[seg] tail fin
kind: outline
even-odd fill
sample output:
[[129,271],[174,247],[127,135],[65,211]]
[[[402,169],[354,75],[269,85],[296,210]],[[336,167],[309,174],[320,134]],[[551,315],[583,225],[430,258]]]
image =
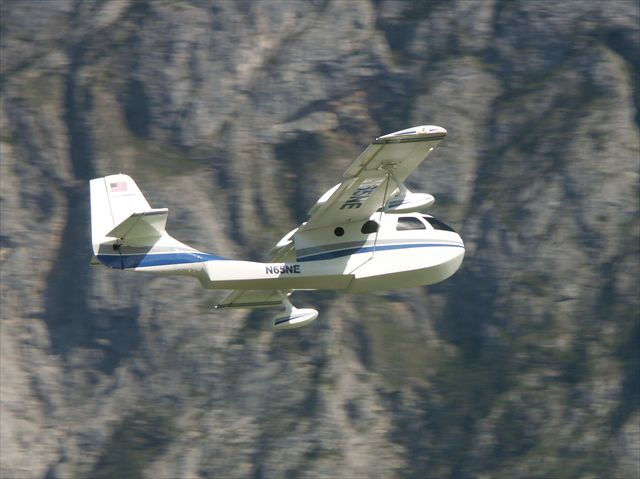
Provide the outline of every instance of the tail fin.
[[119,174],[94,179],[90,181],[92,240],[94,254],[98,254],[100,244],[118,239],[138,240],[138,244],[144,238],[157,239],[164,234],[167,213],[168,209],[152,209],[133,179],[126,175]]
[[91,219],[92,227],[92,242],[96,263],[101,263],[111,268],[143,270],[172,274],[185,274],[201,277],[203,269],[193,264],[224,258],[199,251],[178,241],[168,234],[165,229],[167,218],[168,208],[152,209],[133,180],[127,175],[118,174],[90,180]]

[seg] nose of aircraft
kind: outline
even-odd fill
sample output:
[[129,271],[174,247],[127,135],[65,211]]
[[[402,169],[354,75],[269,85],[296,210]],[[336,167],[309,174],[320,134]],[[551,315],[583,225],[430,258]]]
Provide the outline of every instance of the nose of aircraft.
[[463,261],[465,254],[465,250],[464,243],[459,235],[455,232],[456,239],[458,244],[455,247],[449,248],[451,250],[447,259],[443,262],[442,267],[443,279],[444,279],[454,274],[460,267]]
[[457,238],[461,246],[462,247],[458,248],[458,253],[454,259],[454,261],[457,261],[457,265],[454,271],[458,269],[460,266],[463,260],[466,250],[462,238],[456,232]]

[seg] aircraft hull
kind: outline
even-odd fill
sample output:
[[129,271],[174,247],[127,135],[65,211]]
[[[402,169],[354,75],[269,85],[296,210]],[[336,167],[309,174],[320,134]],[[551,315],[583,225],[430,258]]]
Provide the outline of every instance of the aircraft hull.
[[353,292],[361,292],[412,287],[437,283],[449,277],[458,270],[463,260],[465,251],[461,242],[457,244],[428,244],[371,253],[353,254],[343,258],[287,263],[265,263],[217,259],[208,261],[180,264],[168,264],[130,268],[136,271],[142,271],[169,274],[183,274],[197,277],[205,288],[211,289],[290,290],[338,289]]

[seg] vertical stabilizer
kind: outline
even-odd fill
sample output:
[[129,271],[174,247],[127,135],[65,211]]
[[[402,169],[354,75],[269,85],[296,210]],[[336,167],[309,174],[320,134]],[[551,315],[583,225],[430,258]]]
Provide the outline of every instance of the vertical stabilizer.
[[122,174],[118,174],[90,180],[92,239],[94,254],[98,253],[99,244],[108,241],[107,234],[133,214],[151,210],[151,207],[132,178]]
[[90,189],[92,240],[93,251],[97,262],[112,268],[142,270],[170,274],[192,275],[201,278],[204,273],[202,263],[223,258],[199,251],[174,239],[165,229],[168,215],[168,208],[152,209],[133,179],[126,175],[118,174],[90,180]]

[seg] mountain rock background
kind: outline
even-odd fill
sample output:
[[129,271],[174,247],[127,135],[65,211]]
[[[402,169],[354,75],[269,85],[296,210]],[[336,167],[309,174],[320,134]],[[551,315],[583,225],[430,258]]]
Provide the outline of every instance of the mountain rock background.
[[[381,0],[263,1],[5,0],[1,3],[0,342],[0,477],[5,478],[515,478],[637,478],[640,473],[640,309],[639,136],[640,21],[638,1],[421,1]],[[468,246],[464,264],[450,280],[430,287],[357,295],[328,292],[295,293],[294,304],[319,309],[320,318],[304,329],[274,333],[268,311],[212,311],[223,293],[203,290],[196,281],[126,273],[90,266],[89,179],[122,171],[134,177],[153,207],[170,207],[168,231],[187,244],[228,257],[262,259],[279,238],[306,218],[306,212],[374,137],[418,124],[442,125],[450,134],[409,179],[409,188],[436,195],[432,213],[456,227]]]

